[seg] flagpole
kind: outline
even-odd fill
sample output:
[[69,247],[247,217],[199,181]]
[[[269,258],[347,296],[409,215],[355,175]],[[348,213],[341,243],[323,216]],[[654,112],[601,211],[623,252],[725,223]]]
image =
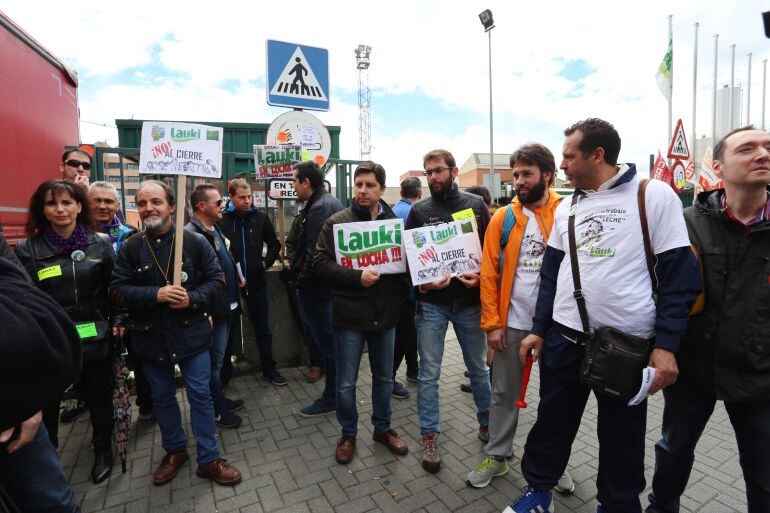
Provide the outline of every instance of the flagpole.
[[752,57],[752,53],[748,53],[748,61],[747,94],[747,116],[745,125],[751,125],[750,117],[751,111],[750,112],[751,96],[751,77]]
[[693,91],[692,114],[692,137],[691,139],[692,155],[693,164],[695,160],[694,154],[695,152],[696,136],[696,111],[697,113],[696,104],[697,87],[698,43],[698,36],[699,24],[697,21],[694,25],[694,55],[693,78]]
[[730,45],[731,49],[731,69],[730,82],[729,113],[728,126],[731,131],[734,127],[734,82],[735,60],[735,50],[736,44]]
[[715,46],[714,47],[714,67],[713,90],[712,117],[712,149],[716,142],[716,127],[717,83],[717,70],[718,48],[718,44],[719,34],[715,34],[714,37]]
[[674,98],[674,50],[673,52],[674,44],[674,14],[668,14],[668,40],[671,41],[671,94],[668,99],[668,140],[670,141],[673,136],[671,124],[671,120],[674,116],[672,105]]

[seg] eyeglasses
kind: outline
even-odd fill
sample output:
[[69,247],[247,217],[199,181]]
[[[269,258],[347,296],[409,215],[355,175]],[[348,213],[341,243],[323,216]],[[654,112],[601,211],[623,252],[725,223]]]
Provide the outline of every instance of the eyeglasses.
[[217,205],[218,207],[222,205],[224,201],[224,200],[220,198],[221,199],[209,201],[202,201],[198,203],[213,203]]
[[88,162],[76,160],[77,159],[69,159],[65,161],[66,165],[67,165],[73,168],[77,168],[81,166],[82,166],[84,170],[90,170],[92,166],[92,164]]
[[424,170],[424,175],[428,177],[435,173],[437,174],[446,171],[451,171],[452,168],[446,167],[436,167],[438,168],[428,169]]

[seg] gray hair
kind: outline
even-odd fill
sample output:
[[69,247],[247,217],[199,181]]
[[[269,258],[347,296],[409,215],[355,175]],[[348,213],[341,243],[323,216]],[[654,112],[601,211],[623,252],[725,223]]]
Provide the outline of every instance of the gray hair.
[[109,189],[114,193],[117,203],[120,204],[121,200],[120,196],[115,186],[110,183],[106,181],[96,181],[91,183],[89,187],[89,191],[95,188]]

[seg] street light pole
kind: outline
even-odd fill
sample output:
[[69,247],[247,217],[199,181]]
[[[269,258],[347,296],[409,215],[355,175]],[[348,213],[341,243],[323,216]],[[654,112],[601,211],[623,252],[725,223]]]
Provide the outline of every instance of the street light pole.
[[495,200],[500,194],[495,185],[494,174],[493,130],[493,113],[492,78],[491,37],[491,30],[495,27],[491,10],[487,9],[478,15],[488,35],[488,43],[489,47],[488,51],[489,59],[489,111],[490,133],[489,176],[489,188],[492,196]]

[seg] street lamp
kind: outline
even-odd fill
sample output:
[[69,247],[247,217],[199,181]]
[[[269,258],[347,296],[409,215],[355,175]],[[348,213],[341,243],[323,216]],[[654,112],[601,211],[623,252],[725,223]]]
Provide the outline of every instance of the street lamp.
[[496,186],[496,182],[494,179],[494,163],[493,140],[493,115],[492,92],[492,72],[491,49],[491,30],[495,27],[493,17],[491,10],[487,9],[479,14],[479,18],[486,32],[489,36],[489,80],[490,128],[489,183],[489,187],[492,194],[493,198],[497,198],[500,194]]

